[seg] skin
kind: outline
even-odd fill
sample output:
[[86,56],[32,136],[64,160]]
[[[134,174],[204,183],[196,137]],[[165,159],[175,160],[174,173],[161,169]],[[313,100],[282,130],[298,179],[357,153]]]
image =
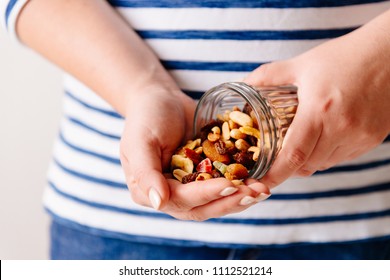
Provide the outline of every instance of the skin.
[[[228,180],[222,178],[182,185],[177,181],[166,177],[163,172],[168,169],[170,157],[177,147],[190,137],[195,103],[182,93],[174,81],[160,64],[158,58],[106,1],[98,0],[70,0],[66,1],[34,0],[28,2],[17,21],[17,31],[21,41],[87,85],[116,109],[126,120],[121,142],[121,161],[132,198],[137,203],[158,209],[179,219],[202,221],[207,219],[245,210],[270,193],[269,188],[273,188],[292,176],[307,176],[318,170],[326,169],[340,162],[357,157],[379,145],[390,132],[389,114],[390,98],[390,36],[386,30],[390,24],[390,12],[386,12],[363,27],[345,36],[332,40],[290,60],[272,63],[259,67],[244,80],[248,83],[256,86],[269,85],[294,84],[299,87],[299,109],[284,142],[284,146],[270,171],[262,181],[247,180],[246,184],[235,188]],[[222,195],[233,191],[229,196]]]
[[369,151],[380,144],[390,132],[390,116],[389,112],[390,104],[390,35],[387,30],[390,25],[390,9],[362,27],[344,36],[329,41],[298,56],[288,60],[275,62],[261,66],[251,73],[244,81],[255,86],[294,84],[298,86],[298,92],[299,104],[297,113],[288,131],[281,151],[272,167],[262,181],[266,185],[273,188],[292,176],[309,176],[318,170],[324,170],[344,161],[353,159]]
[[17,34],[23,43],[66,71],[88,86],[104,99],[125,118],[125,125],[120,144],[121,161],[131,195],[135,202],[145,206],[153,207],[179,219],[201,221],[211,218],[242,211],[255,203],[258,196],[262,197],[269,194],[269,189],[264,185],[253,180],[248,180],[246,185],[236,187],[229,181],[223,178],[205,182],[196,182],[184,185],[173,179],[168,179],[163,172],[169,170],[170,157],[178,146],[191,136],[195,102],[183,93],[161,64],[153,52],[111,6],[102,0],[69,0],[65,1],[33,0],[27,3],[17,21]]

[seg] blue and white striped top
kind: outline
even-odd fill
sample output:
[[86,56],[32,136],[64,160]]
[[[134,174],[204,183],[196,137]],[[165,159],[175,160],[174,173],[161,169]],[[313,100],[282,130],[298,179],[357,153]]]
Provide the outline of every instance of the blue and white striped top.
[[[48,184],[44,198],[45,208],[57,221],[96,234],[136,241],[195,246],[205,245],[214,247],[279,246],[295,244],[348,242],[390,238],[390,136],[379,147],[359,158],[303,179],[292,179],[275,188],[271,197],[243,212],[202,222],[180,221],[152,209],[139,206],[131,201],[119,160],[119,142],[124,120],[103,100],[74,78],[65,73],[64,86],[64,114],[48,177]],[[332,38],[348,33],[390,8],[390,1],[369,0],[151,0],[110,0],[110,4],[118,10],[159,57],[162,63],[185,92],[196,99],[206,90],[223,82],[241,79],[261,63],[293,57]],[[1,0],[0,12],[3,25],[15,39],[15,22],[19,12],[26,0]]]

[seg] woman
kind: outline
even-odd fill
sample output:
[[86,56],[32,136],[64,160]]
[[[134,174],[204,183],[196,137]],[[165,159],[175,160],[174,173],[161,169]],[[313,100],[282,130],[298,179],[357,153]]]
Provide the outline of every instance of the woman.
[[[382,259],[390,258],[390,146],[389,141],[390,123],[387,110],[390,104],[389,36],[386,30],[390,23],[390,1],[349,0],[340,2],[328,0],[276,1],[102,1],[82,0],[60,1],[41,0],[23,1],[2,1],[5,26],[12,35],[65,70],[65,93],[64,116],[49,175],[49,183],[45,196],[45,206],[53,219],[51,258],[56,259]],[[299,109],[284,142],[284,146],[272,168],[261,182],[250,180],[238,188],[225,179],[183,185],[164,177],[172,153],[191,133],[195,103],[190,97],[197,98],[207,89],[220,83],[244,78],[245,82],[254,86],[292,84],[298,85]]]

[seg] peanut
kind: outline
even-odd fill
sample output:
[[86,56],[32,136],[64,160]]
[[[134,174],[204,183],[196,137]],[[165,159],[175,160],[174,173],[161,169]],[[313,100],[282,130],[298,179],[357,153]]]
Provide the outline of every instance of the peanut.
[[246,126],[253,127],[253,122],[252,118],[248,115],[240,111],[234,111],[229,114],[230,119],[241,126]]
[[213,178],[211,174],[203,172],[203,173],[198,174],[198,175],[195,180],[198,181],[202,181],[207,180]]
[[242,132],[241,133],[241,128],[239,129],[235,128],[230,131],[230,137],[231,137],[237,140],[240,139],[244,139],[246,136],[246,134]]
[[256,161],[257,161],[260,153],[260,148],[255,146],[251,146],[248,150],[249,152],[253,152],[253,160]]
[[246,141],[243,139],[239,139],[235,142],[235,146],[238,150],[243,151],[247,151],[250,146],[250,144]]
[[222,136],[223,140],[229,140],[230,138],[230,132],[229,123],[225,121],[222,126]]
[[242,132],[244,134],[253,136],[259,139],[261,136],[261,134],[259,130],[255,128],[248,126],[244,126],[239,128],[240,132]]
[[181,182],[182,182],[182,178],[187,175],[191,173],[189,173],[181,169],[174,169],[173,172],[173,176],[178,180]]

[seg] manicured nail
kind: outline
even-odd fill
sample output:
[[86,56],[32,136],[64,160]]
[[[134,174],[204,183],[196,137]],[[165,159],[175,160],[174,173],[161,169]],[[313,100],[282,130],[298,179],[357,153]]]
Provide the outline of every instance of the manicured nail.
[[153,188],[152,187],[149,191],[149,199],[154,209],[159,209],[161,202],[161,198],[158,192]]
[[228,187],[224,189],[220,192],[221,197],[222,196],[228,196],[236,192],[239,189],[232,187]]
[[256,200],[254,197],[248,196],[244,196],[246,197],[242,198],[239,204],[243,206],[245,206],[253,203],[257,201]]
[[268,199],[271,195],[272,194],[260,193],[256,198],[256,202],[264,201],[264,200]]

